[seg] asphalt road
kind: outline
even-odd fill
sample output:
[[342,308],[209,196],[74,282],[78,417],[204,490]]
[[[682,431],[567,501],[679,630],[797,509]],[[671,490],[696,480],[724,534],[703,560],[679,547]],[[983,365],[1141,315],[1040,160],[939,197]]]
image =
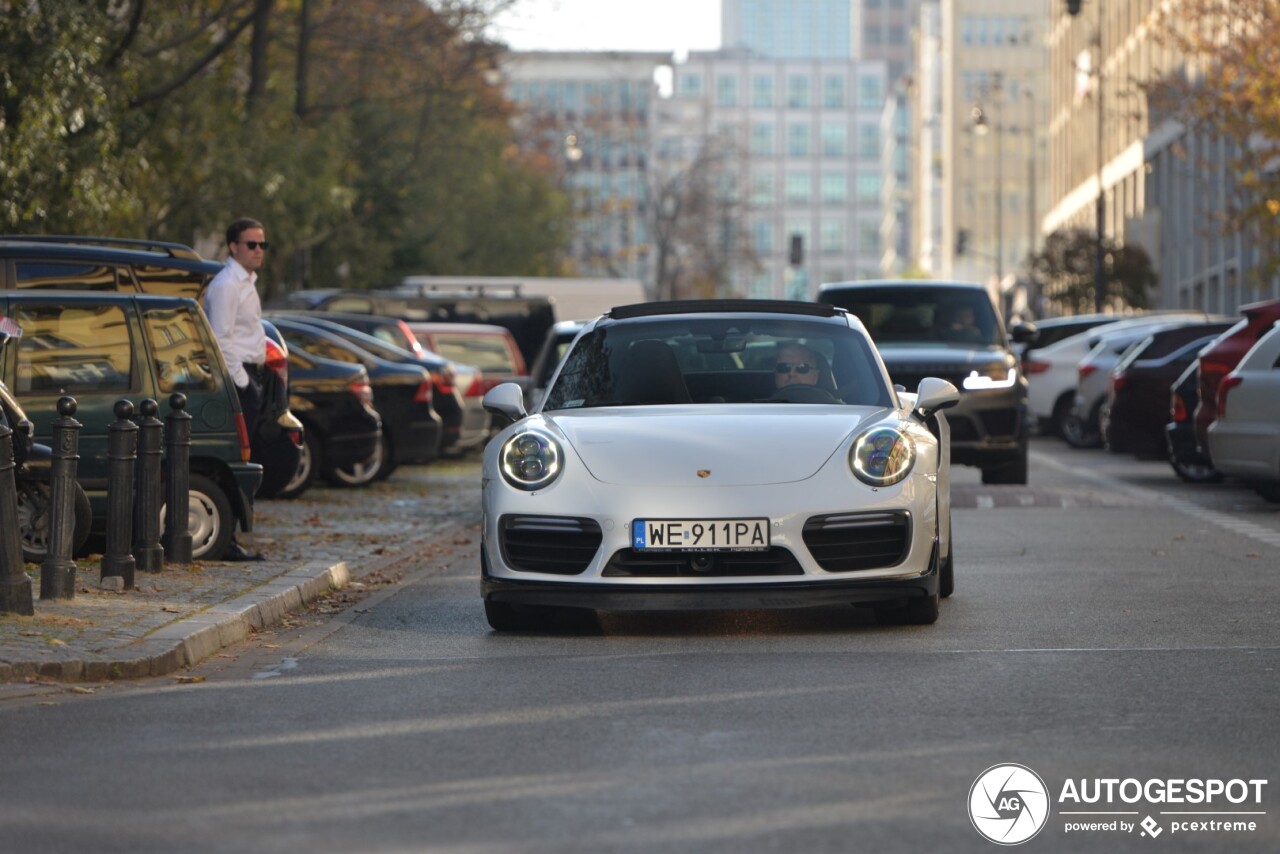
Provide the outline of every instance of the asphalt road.
[[[409,570],[405,581],[335,615],[315,613],[208,662],[191,674],[207,681],[181,685],[165,680],[0,702],[5,774],[0,779],[0,851],[523,851],[994,851],[977,828],[1020,836],[1029,822],[1041,826],[1026,851],[1280,851],[1279,692],[1280,510],[1235,485],[1200,487],[1178,484],[1168,467],[1040,440],[1033,451],[1031,487],[982,487],[974,470],[957,470],[955,493],[957,589],[933,627],[885,628],[857,609],[605,616],[600,635],[498,635],[488,631],[478,597],[476,536]],[[1047,791],[982,783],[978,822],[971,820],[970,791],[984,770],[1014,762],[1035,771]],[[1086,802],[1098,779],[1131,780],[1108,802]],[[1222,780],[1227,791],[1202,804],[1186,796],[1199,780]],[[1183,803],[1123,798],[1136,790],[1158,796],[1172,779]],[[1236,804],[1228,781],[1267,780]],[[1255,830],[1222,830],[1222,821],[1255,823]],[[431,479],[430,469],[411,469],[396,476]],[[1084,797],[1063,801],[1068,780]],[[1103,826],[1068,832],[1076,822]]]

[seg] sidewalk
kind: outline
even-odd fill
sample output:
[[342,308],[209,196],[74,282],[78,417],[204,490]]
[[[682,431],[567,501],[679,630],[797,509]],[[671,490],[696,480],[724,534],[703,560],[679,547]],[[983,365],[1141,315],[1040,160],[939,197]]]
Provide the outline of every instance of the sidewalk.
[[0,615],[0,683],[34,678],[70,681],[96,681],[166,675],[197,663],[322,596],[443,541],[454,539],[479,520],[479,472],[474,460],[397,470],[389,480],[359,491],[315,486],[297,500],[259,502],[255,510],[255,543],[269,559],[255,562],[198,561],[189,566],[168,565],[159,573],[136,572],[134,590],[99,589],[99,555],[76,560],[78,580],[73,600],[39,600],[39,566],[27,565],[33,576],[35,616]]

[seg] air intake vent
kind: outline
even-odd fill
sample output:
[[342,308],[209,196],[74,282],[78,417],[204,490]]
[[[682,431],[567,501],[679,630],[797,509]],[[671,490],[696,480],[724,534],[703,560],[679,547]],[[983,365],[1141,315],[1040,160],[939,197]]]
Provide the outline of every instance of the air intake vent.
[[791,552],[781,547],[773,547],[765,551],[747,552],[651,552],[623,549],[613,555],[603,572],[604,577],[630,577],[635,578],[764,576],[803,575],[803,570]]
[[809,518],[803,529],[803,539],[814,559],[823,569],[832,572],[844,572],[874,569],[893,566],[905,559],[910,539],[911,520],[908,512],[889,512],[837,514]]
[[499,519],[500,543],[504,560],[511,568],[519,571],[568,575],[578,574],[585,570],[595,555],[602,541],[600,525],[592,519],[564,517],[509,515]]

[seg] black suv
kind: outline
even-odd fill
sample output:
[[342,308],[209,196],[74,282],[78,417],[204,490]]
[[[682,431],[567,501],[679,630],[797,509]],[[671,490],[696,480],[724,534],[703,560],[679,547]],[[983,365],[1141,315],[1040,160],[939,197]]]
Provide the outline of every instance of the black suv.
[[[961,392],[960,404],[945,413],[951,432],[952,462],[980,467],[984,484],[1026,484],[1029,427],[1027,385],[999,314],[985,288],[978,284],[916,280],[834,282],[820,286],[818,301],[847,309],[867,327],[895,384],[913,392],[922,378],[932,376],[950,380]],[[1015,331],[1015,340],[1035,334],[1029,327]]]
[[136,294],[72,291],[0,291],[0,314],[22,331],[0,351],[0,378],[12,391],[35,426],[35,441],[50,443],[58,398],[70,394],[79,402],[76,418],[81,424],[77,478],[92,501],[95,527],[106,528],[107,429],[114,420],[113,405],[122,397],[136,403],[149,397],[161,403],[161,416],[168,414],[168,400],[175,391],[185,394],[191,420],[190,479],[190,521],[194,557],[215,560],[226,554],[237,522],[246,531],[252,530],[252,498],[262,478],[262,467],[250,461],[249,437],[232,382],[205,315],[193,299]]

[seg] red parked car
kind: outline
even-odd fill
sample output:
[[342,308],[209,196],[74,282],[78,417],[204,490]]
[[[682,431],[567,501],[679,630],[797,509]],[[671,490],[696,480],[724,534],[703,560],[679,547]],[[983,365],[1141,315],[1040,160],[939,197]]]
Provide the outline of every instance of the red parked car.
[[1208,453],[1208,427],[1217,417],[1218,388],[1224,377],[1237,366],[1244,356],[1280,317],[1280,300],[1270,300],[1242,306],[1241,311],[1244,317],[1219,337],[1201,353],[1198,363],[1198,379],[1199,399],[1193,418],[1197,442],[1204,455]]

